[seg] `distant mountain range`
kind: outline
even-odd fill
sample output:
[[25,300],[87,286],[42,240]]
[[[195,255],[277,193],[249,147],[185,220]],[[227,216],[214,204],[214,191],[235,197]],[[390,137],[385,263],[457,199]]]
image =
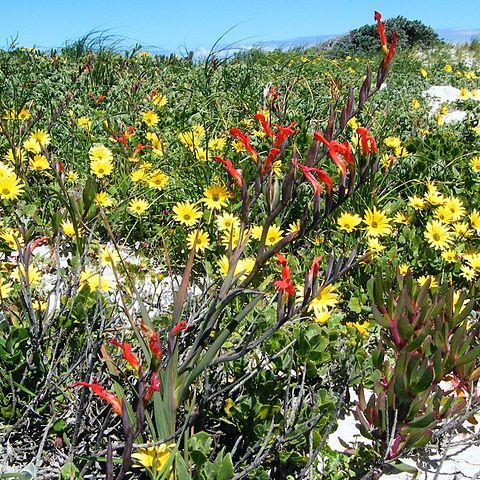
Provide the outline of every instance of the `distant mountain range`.
[[436,29],[436,31],[441,38],[450,43],[461,43],[468,42],[475,38],[480,39],[480,29]]
[[[262,41],[256,42],[252,45],[245,46],[242,48],[248,48],[253,46],[261,48],[265,50],[283,49],[287,49],[299,47],[309,47],[317,45],[342,34],[332,34],[330,35],[326,35],[299,37],[282,40]],[[468,42],[477,36],[480,40],[480,29],[436,29],[436,31],[441,38],[450,43],[461,43]]]

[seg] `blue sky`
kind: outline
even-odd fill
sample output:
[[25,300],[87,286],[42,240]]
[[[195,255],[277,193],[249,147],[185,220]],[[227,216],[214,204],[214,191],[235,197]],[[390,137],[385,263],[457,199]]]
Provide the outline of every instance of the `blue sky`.
[[107,30],[112,34],[123,36],[125,45],[132,45],[136,43],[169,51],[204,48],[209,49],[220,36],[233,27],[222,43],[252,44],[258,41],[281,40],[298,37],[342,33],[361,25],[373,22],[373,11],[377,9],[386,17],[402,15],[412,19],[419,19],[436,28],[480,28],[480,10],[477,0],[387,0],[213,0],[85,0],[81,1],[61,0],[0,0],[0,45],[6,45],[12,37],[18,36],[18,43],[25,46],[50,47],[61,47],[66,40],[78,38],[93,30]]

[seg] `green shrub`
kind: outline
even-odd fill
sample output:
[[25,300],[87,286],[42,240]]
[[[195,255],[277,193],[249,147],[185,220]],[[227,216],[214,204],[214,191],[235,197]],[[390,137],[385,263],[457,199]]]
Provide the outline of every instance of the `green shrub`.
[[[415,46],[430,47],[442,42],[437,33],[430,27],[418,20],[410,20],[402,16],[391,19],[388,19],[386,29],[387,37],[390,43],[392,38],[392,34],[395,30],[399,35],[398,49],[407,49]],[[367,55],[375,53],[378,48],[378,42],[374,42],[378,37],[377,24],[365,25],[359,28],[353,30],[344,35],[329,41],[324,44],[324,48],[339,56],[352,55]]]

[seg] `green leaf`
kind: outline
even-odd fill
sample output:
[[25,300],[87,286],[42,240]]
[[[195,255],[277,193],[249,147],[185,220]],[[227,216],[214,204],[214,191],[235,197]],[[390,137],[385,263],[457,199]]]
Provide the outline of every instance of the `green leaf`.
[[426,391],[432,384],[434,377],[433,367],[429,365],[426,369],[422,374],[419,379],[415,384],[410,386],[410,389],[413,394],[416,395],[421,392]]
[[348,304],[348,308],[353,311],[353,312],[358,314],[362,312],[362,306],[358,297],[353,297],[349,300]]
[[372,306],[372,312],[376,321],[383,327],[387,329],[391,328],[390,327],[390,324],[388,319],[381,313],[375,304],[373,305]]
[[455,363],[456,366],[460,366],[470,362],[474,360],[478,357],[480,356],[480,345],[478,345],[478,346],[461,356]]
[[189,453],[193,461],[197,467],[201,467],[208,459],[208,457],[202,451],[198,450],[193,450]]
[[178,480],[191,480],[191,477],[188,471],[187,465],[186,464],[182,456],[177,452],[176,456],[175,457],[175,479]]
[[396,460],[391,463],[391,464],[394,468],[401,472],[404,472],[416,475],[418,473],[418,469],[414,467],[404,463],[400,460]]
[[84,188],[82,198],[83,196],[84,210],[85,214],[87,213],[95,198],[97,191],[97,186],[95,181],[93,177],[89,176],[87,180]]
[[407,424],[405,430],[408,431],[411,429],[425,428],[429,426],[435,421],[436,417],[436,413],[437,412],[431,411]]
[[230,453],[227,453],[223,459],[220,466],[217,476],[217,480],[230,480],[234,475],[234,469],[232,459]]
[[80,472],[78,468],[72,463],[68,463],[64,465],[63,465],[61,469],[60,470],[60,476],[61,480],[82,480],[83,477],[80,476]]

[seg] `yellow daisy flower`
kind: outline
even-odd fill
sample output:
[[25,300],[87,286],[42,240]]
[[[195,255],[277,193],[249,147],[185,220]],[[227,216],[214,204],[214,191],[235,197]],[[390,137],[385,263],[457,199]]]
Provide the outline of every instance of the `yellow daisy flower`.
[[131,455],[136,461],[135,467],[143,467],[149,470],[160,472],[166,465],[175,447],[175,444],[162,444],[158,446],[149,447],[144,449],[141,449]]
[[204,251],[210,244],[210,239],[208,233],[200,229],[199,230],[193,231],[187,236],[187,245],[189,249],[193,249],[194,245],[196,251]]
[[205,203],[206,207],[212,210],[215,209],[219,210],[223,207],[227,206],[228,202],[229,194],[228,190],[224,187],[220,185],[214,185],[207,187],[204,191],[204,197],[200,200]]
[[442,258],[448,263],[456,263],[458,259],[458,256],[456,251],[454,250],[443,250],[441,254]]
[[46,131],[38,129],[31,134],[31,138],[35,140],[43,147],[47,147],[51,142],[51,137]]
[[195,205],[189,202],[179,202],[173,207],[173,211],[175,214],[173,217],[174,220],[185,225],[189,227],[195,225],[202,216],[202,212],[197,209]]
[[98,192],[95,196],[95,204],[104,208],[105,208],[109,207],[113,205],[113,199],[109,196],[107,192],[103,191],[102,192]]
[[152,188],[158,190],[159,190],[163,189],[168,182],[168,177],[164,173],[159,170],[155,170],[155,171],[151,173],[148,179],[148,185]]
[[35,154],[40,154],[41,152],[41,146],[35,139],[29,138],[23,142],[23,148],[28,152]]
[[417,279],[418,286],[422,287],[428,281],[430,281],[430,285],[429,287],[430,289],[437,288],[439,284],[437,280],[434,276],[430,275],[422,276]]
[[29,165],[32,170],[39,171],[43,171],[51,169],[51,166],[47,158],[43,155],[35,155],[33,159],[30,159]]
[[4,282],[4,280],[0,278],[0,302],[9,298],[12,290],[12,283],[6,282]]
[[365,213],[363,221],[366,225],[366,232],[368,236],[382,236],[387,235],[391,233],[390,220],[384,212],[374,207],[373,210],[367,209]]
[[[68,237],[72,238],[72,237],[76,236],[75,228],[72,222],[68,220],[64,220],[61,224],[62,229],[64,234]],[[81,232],[79,227],[78,232],[78,234],[81,235]]]
[[415,210],[421,210],[425,208],[425,200],[422,198],[418,196],[410,196],[412,197],[408,197],[408,202],[409,206],[413,208]]
[[144,214],[147,210],[149,206],[147,201],[141,198],[134,198],[129,202],[128,209],[129,213],[130,213],[135,216],[140,216]]
[[162,107],[166,105],[167,103],[167,97],[164,95],[160,93],[156,93],[155,95],[154,93],[152,100],[154,105],[158,107]]
[[448,197],[445,201],[444,206],[450,211],[451,215],[452,221],[457,221],[461,219],[465,214],[465,209],[461,200],[457,198],[452,196],[453,197]]
[[442,250],[448,247],[452,240],[452,235],[448,228],[441,222],[436,220],[433,220],[427,223],[426,228],[424,235],[431,247]]
[[332,308],[336,306],[339,302],[339,297],[333,284],[329,284],[323,288],[319,294],[311,301],[309,306],[309,310],[314,310],[315,314],[319,313],[327,308]]
[[228,213],[224,213],[223,215],[220,215],[216,217],[216,222],[218,227],[220,231],[229,231],[233,228],[238,228],[240,225],[240,219],[232,214]]
[[24,184],[18,180],[17,176],[13,172],[13,174],[6,175],[0,178],[0,198],[4,200],[14,200],[23,193]]
[[358,225],[362,222],[362,218],[358,215],[345,212],[340,215],[340,217],[336,220],[340,230],[343,230],[349,233],[356,229],[357,225]]
[[476,230],[480,230],[480,212],[475,209],[473,209],[469,217],[471,227]]
[[155,112],[151,111],[147,111],[142,114],[142,119],[145,124],[150,127],[157,125],[159,121],[158,115]]
[[276,225],[271,225],[268,229],[267,235],[265,241],[265,245],[268,246],[272,246],[276,244],[283,236],[283,231]]
[[475,156],[470,159],[470,165],[474,173],[480,173],[480,156]]
[[115,265],[120,261],[120,257],[118,253],[114,247],[110,246],[100,246],[99,256],[100,264],[104,266]]
[[19,246],[22,249],[24,245],[23,239],[18,231],[12,228],[8,228],[0,233],[0,237],[7,245],[11,250],[17,250]]

